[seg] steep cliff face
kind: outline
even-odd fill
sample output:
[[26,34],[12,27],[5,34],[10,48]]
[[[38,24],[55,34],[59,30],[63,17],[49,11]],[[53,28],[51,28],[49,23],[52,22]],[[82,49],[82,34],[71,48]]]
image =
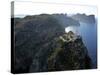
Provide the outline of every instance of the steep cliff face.
[[[14,56],[15,65],[14,63],[15,69],[15,73],[33,72],[44,71],[46,71],[46,66],[47,66],[45,62],[46,62],[47,56],[49,52],[49,49],[53,47],[55,45],[51,45],[51,42],[52,44],[54,38],[59,36],[60,35],[64,33],[64,28],[60,25],[56,19],[55,19],[50,15],[37,15],[35,16],[28,16],[22,19],[15,24],[15,49],[14,53],[15,51],[15,58]],[[16,19],[15,20],[16,22]]]
[[73,34],[73,32],[69,32],[68,34],[65,34],[61,36],[59,36],[63,38],[59,38],[55,41],[57,41],[56,48],[54,48],[52,52],[49,54],[48,61],[48,71],[53,71],[57,70],[55,71],[66,70],[71,70],[86,69],[90,69],[91,67],[91,60],[89,56],[88,57],[88,52],[86,47],[85,46],[82,41],[82,38],[79,36],[78,36],[75,38],[76,35]]

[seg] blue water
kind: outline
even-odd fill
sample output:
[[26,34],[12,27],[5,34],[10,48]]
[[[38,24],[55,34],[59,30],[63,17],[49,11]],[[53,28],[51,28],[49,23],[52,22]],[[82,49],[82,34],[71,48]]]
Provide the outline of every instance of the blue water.
[[81,21],[80,26],[70,26],[65,29],[67,29],[73,31],[73,32],[78,34],[82,36],[83,43],[84,43],[88,50],[88,53],[92,60],[92,64],[93,62],[92,67],[92,68],[96,68],[97,66],[97,26],[98,25],[94,24],[83,23]]
[[80,25],[78,29],[79,29],[79,33],[82,37],[84,43],[88,50],[88,52],[92,60],[93,65],[91,66],[94,68],[98,67],[97,66],[97,26],[98,25],[94,24],[80,23]]

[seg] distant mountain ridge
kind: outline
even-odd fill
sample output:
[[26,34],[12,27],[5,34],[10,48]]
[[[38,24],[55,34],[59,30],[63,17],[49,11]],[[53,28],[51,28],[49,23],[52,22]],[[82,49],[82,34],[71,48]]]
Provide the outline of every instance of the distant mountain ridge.
[[79,26],[80,25],[79,21],[76,20],[68,16],[66,15],[68,14],[53,14],[54,18],[56,18],[60,24],[64,26],[64,27],[71,26]]
[[82,22],[89,23],[92,24],[90,23],[95,23],[95,15],[91,15],[81,14],[76,14],[71,17],[72,18],[76,20]]
[[[39,15],[32,15],[34,16],[30,15],[32,16],[28,15],[30,16],[25,16],[24,18],[20,18],[16,17],[18,18],[14,18],[17,19],[16,21],[18,22],[18,19],[20,19],[19,21],[20,23],[20,20],[23,21],[23,20],[28,21],[26,20],[32,20],[33,17],[33,19],[41,17],[42,19],[42,17],[45,18],[47,16],[55,18],[57,21],[58,19],[58,21],[62,26],[63,24],[63,27],[71,26],[72,24],[72,26],[76,25],[80,25],[79,22],[80,21],[77,21],[72,18],[67,16],[67,14],[41,14]],[[22,19],[24,19],[22,20],[21,19]]]

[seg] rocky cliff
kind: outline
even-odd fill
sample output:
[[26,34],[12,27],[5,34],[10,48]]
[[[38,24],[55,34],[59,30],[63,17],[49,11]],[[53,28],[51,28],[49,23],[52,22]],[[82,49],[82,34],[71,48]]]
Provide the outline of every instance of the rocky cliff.
[[[83,43],[81,38],[73,34],[75,33],[70,32],[67,34],[65,34],[65,30],[61,23],[60,24],[58,19],[57,19],[52,15],[45,14],[41,14],[41,15],[28,16],[24,18],[14,18],[16,19],[12,18],[15,20],[14,29],[14,42],[15,40],[14,47],[14,53],[15,51],[14,60],[14,73],[21,73],[38,72],[55,71],[59,70],[63,70],[84,69],[91,68],[91,60],[89,56],[88,57],[88,52],[86,48]],[[76,22],[75,24],[78,24],[78,22],[75,21],[72,23]],[[70,20],[68,24],[71,24],[72,20],[71,22]]]
[[82,41],[82,38],[79,36],[77,36],[70,31],[70,32],[66,34],[66,33],[58,38],[56,41],[57,42],[56,47],[57,48],[54,48],[52,52],[49,54],[48,61],[48,71],[58,71],[67,70],[71,70],[86,69],[90,69],[91,67],[91,60],[89,56],[88,57],[88,52],[86,47],[85,46]]

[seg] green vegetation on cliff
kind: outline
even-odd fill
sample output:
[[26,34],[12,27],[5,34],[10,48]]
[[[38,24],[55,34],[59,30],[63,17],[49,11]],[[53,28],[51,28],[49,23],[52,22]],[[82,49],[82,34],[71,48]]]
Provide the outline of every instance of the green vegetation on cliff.
[[[73,38],[69,38],[72,39],[70,41],[66,39],[68,38],[71,36],[75,35],[71,33],[73,32],[69,32],[67,35],[65,32],[64,36],[63,34],[61,39],[60,37],[57,41],[57,43],[60,45],[55,47],[57,48],[54,48],[52,53],[50,55],[49,53],[48,62],[48,71],[53,71],[68,70],[74,70],[83,69],[87,69],[91,68],[91,60],[89,56],[88,55],[87,49],[84,45],[82,41],[81,37],[77,36],[77,38],[73,40],[74,36]],[[65,37],[66,34],[66,38]]]

